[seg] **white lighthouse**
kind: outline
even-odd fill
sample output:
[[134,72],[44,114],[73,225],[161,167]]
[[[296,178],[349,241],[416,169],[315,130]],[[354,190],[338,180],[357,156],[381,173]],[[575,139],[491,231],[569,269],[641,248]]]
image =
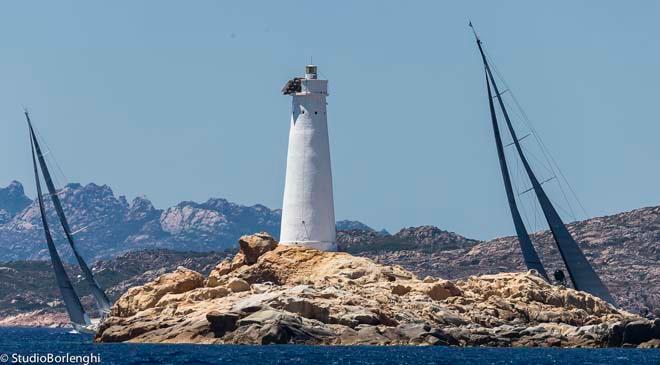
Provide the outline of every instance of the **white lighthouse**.
[[331,166],[326,108],[327,80],[318,80],[317,67],[309,64],[305,69],[305,77],[296,77],[289,81],[282,90],[283,94],[292,96],[292,109],[281,226],[280,244],[299,245],[324,251],[336,251],[336,237]]

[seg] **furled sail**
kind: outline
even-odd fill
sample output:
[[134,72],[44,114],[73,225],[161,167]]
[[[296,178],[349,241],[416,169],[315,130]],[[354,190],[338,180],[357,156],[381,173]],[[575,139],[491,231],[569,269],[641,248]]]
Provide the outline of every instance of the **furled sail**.
[[32,158],[37,190],[37,198],[43,227],[48,248],[56,279],[57,284],[61,293],[67,311],[71,321],[74,323],[82,325],[89,325],[92,323],[84,310],[77,294],[74,289],[62,263],[61,259],[56,249],[48,224],[44,206],[39,175],[36,161],[34,145],[31,139]]
[[523,256],[524,261],[528,269],[532,269],[537,271],[541,275],[549,282],[547,274],[532,243],[521,216],[516,201],[506,160],[497,118],[493,101],[490,83],[486,74],[486,83],[488,91],[488,95],[489,105],[492,123],[497,149],[500,166],[504,182],[507,197],[515,228]]
[[507,126],[521,161],[549,226],[572,282],[576,289],[590,293],[610,303],[615,304],[614,300],[606,286],[602,282],[568,230],[538,180],[524,154],[518,138],[512,124],[482,47],[481,42],[477,36],[477,42],[488,77],[491,83]]
[[108,313],[110,309],[110,302],[104,291],[100,287],[93,274],[80,254],[75,244],[71,231],[56,190],[35,133],[30,120],[29,114],[26,111],[25,114],[29,127],[30,134],[33,145],[37,155],[40,167],[54,207],[68,242],[80,267],[84,277],[89,284],[93,295],[97,303],[99,310],[103,313]]

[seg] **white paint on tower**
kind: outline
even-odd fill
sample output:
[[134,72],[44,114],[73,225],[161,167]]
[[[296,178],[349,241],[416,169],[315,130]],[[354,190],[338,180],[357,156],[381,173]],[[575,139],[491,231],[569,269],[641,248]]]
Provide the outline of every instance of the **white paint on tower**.
[[288,150],[281,228],[280,244],[299,245],[325,251],[336,251],[336,234],[333,195],[333,191],[326,108],[327,80],[318,80],[317,75],[317,67],[309,64],[305,70],[305,76],[295,78],[289,81],[282,91],[286,95],[292,95],[292,111]]

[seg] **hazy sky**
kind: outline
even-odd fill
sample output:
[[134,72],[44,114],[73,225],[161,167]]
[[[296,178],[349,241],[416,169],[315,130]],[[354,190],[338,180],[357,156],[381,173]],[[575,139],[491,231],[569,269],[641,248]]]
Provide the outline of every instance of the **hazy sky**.
[[329,119],[337,219],[358,219],[377,228],[398,229],[404,226],[431,224],[472,237],[487,238],[514,233],[499,170],[486,101],[482,64],[467,24],[470,18],[479,30],[487,48],[592,217],[660,203],[660,120],[658,112],[660,76],[660,4],[654,1],[492,1],[430,2],[154,1],[0,2],[0,186],[19,179],[33,197],[29,146],[21,108],[30,107],[37,128],[50,145],[69,182],[106,184],[129,199],[144,193],[160,209],[184,200],[204,201],[210,197],[223,197],[242,204],[262,203],[273,208],[281,207],[291,100],[279,93],[286,79],[300,74],[312,56],[322,75],[330,80]]

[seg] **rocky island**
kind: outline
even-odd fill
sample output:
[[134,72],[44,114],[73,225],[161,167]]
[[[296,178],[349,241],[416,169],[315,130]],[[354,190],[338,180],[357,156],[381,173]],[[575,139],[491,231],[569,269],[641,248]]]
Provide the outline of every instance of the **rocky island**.
[[181,267],[141,286],[132,287],[114,304],[111,315],[101,324],[95,340],[100,342],[235,344],[396,345],[505,346],[614,347],[658,347],[660,343],[660,320],[651,321],[618,309],[587,293],[550,285],[532,271],[521,273],[504,273],[469,277],[463,280],[449,281],[428,276],[422,279],[398,266],[384,266],[366,258],[340,252],[325,252],[294,246],[279,245],[270,235],[263,233],[244,237],[239,240],[240,251],[232,258],[222,261],[206,277],[195,271]]

